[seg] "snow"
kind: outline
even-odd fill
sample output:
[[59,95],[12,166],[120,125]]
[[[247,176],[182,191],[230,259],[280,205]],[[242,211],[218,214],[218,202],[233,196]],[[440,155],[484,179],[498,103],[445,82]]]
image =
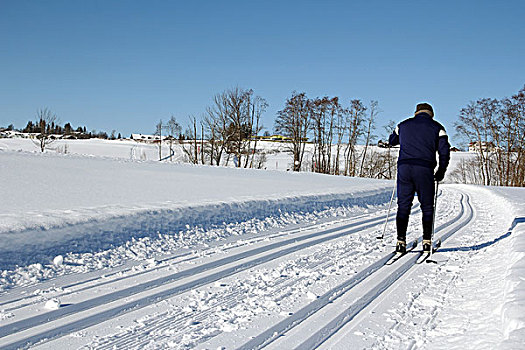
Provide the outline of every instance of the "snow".
[[57,267],[62,265],[64,260],[62,255],[60,255],[56,256],[53,260],[53,265],[57,266]]
[[508,264],[506,268],[505,276],[504,303],[502,307],[502,321],[504,325],[505,347],[509,348],[513,348],[522,343],[525,338],[525,234],[525,189],[521,188],[494,188],[495,192],[504,198],[502,206],[507,209],[507,215],[515,216],[508,230],[508,234],[510,234],[510,245],[507,254]]
[[[448,237],[434,257],[438,264],[413,264],[416,252],[385,268],[379,262],[391,253],[395,239],[392,213],[385,241],[375,239],[382,231],[393,182],[285,171],[291,155],[278,151],[269,158],[267,171],[191,165],[156,161],[158,149],[154,146],[127,141],[80,140],[54,144],[55,151],[37,153],[29,139],[0,139],[0,306],[0,347],[17,347],[33,341],[35,348],[115,348],[236,349],[270,339],[265,348],[278,349],[317,345],[321,349],[375,348],[482,349],[521,349],[525,344],[525,189],[443,184],[436,219],[436,237]],[[409,226],[409,239],[420,238],[420,211],[415,205]]]
[[209,228],[214,225],[276,215],[282,212],[309,212],[339,205],[372,205],[383,202],[388,195],[385,191],[390,186],[388,182],[298,173],[290,174],[280,172],[172,164],[153,162],[136,162],[62,155],[0,152],[0,170],[4,176],[0,191],[10,201],[2,201],[0,205],[0,267],[9,268],[31,262],[44,263],[69,252],[83,253],[124,243],[132,239],[156,236],[160,233],[176,232],[193,227]]
[[56,310],[60,308],[61,304],[60,300],[56,298],[52,298],[54,299],[47,300],[44,307],[49,310]]

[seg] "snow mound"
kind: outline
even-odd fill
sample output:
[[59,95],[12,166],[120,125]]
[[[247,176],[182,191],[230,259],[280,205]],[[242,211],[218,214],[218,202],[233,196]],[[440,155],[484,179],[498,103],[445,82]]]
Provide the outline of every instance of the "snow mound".
[[57,298],[52,298],[54,299],[47,300],[44,306],[46,309],[51,310],[56,310],[60,308],[61,304],[60,300]]

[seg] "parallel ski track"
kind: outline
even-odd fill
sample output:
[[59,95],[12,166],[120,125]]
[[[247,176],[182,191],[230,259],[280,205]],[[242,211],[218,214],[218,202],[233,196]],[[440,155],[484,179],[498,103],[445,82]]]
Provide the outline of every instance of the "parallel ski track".
[[[205,251],[198,255],[195,255],[190,252],[175,254],[171,254],[155,259],[159,266],[136,272],[130,273],[133,268],[144,262],[144,258],[142,258],[130,249],[133,255],[131,259],[126,264],[112,268],[102,274],[98,270],[85,273],[74,273],[53,278],[34,285],[23,287],[14,288],[4,295],[0,295],[0,307],[6,312],[12,311],[33,304],[39,296],[35,291],[44,290],[56,287],[56,282],[58,278],[64,278],[72,281],[60,285],[60,288],[70,290],[70,292],[63,292],[56,296],[61,297],[87,290],[93,288],[132,278],[166,268],[166,264],[188,262],[202,257],[207,254],[213,254]],[[224,249],[226,251],[246,245],[253,244],[269,239],[273,239],[284,236],[300,232],[311,230],[317,227],[323,228],[325,223],[309,225],[309,226],[281,230],[277,233],[263,234],[247,240],[240,241],[240,243]],[[352,221],[372,216],[386,209],[380,209],[375,212],[366,214],[362,214],[348,218],[344,221]],[[97,285],[88,285],[92,282],[97,282]],[[24,302],[15,306],[8,305]],[[101,282],[102,277],[108,279]],[[214,251],[214,248],[210,248],[209,251]],[[118,275],[122,275],[115,278]]]
[[[44,339],[48,340],[72,332],[77,331],[125,313],[139,309],[194,288],[210,283],[272,260],[321,243],[374,227],[386,218],[386,214],[378,215],[374,213],[369,215],[371,217],[341,226],[300,236],[280,242],[270,244],[196,267],[100,296],[32,317],[10,323],[0,328],[0,347],[7,349],[25,347]],[[212,273],[207,276],[147,295],[139,297],[140,298],[73,321],[66,324],[60,324],[22,339],[13,341],[1,339],[19,332],[44,325],[51,322],[122,299],[130,299],[134,296],[145,291],[170,284],[182,279],[213,270],[263,253],[267,254]],[[303,243],[297,243],[306,240],[310,240]]]
[[[207,321],[215,317],[217,309],[230,309],[243,302],[246,297],[244,291],[236,288],[227,292],[223,295],[215,296],[206,306],[205,310],[196,310],[190,313],[184,312],[179,308],[170,306],[170,310],[157,313],[150,317],[145,318],[144,324],[124,330],[120,334],[109,336],[89,345],[98,349],[131,348],[138,349],[146,347],[154,338],[156,342],[168,341],[181,344],[185,335],[209,329],[210,325]],[[272,284],[259,289],[260,293],[267,296],[271,295],[271,299],[277,302],[286,298],[290,293],[286,288],[299,284],[308,277],[292,275],[272,280]],[[338,259],[350,261],[359,258],[363,259],[378,248],[374,247],[366,251],[357,251],[349,247],[345,251],[337,253]],[[295,266],[303,268],[307,267],[312,271],[326,271],[334,264],[332,258],[321,261],[306,262],[301,260]],[[209,333],[195,342],[194,346],[218,335],[222,332],[219,330]]]
[[[94,271],[86,273],[76,273],[64,276],[69,280],[75,278],[73,282],[63,284],[59,287],[70,292],[65,291],[55,296],[61,297],[87,290],[101,286],[132,278],[166,268],[167,264],[186,262],[194,260],[202,257],[207,253],[195,255],[190,252],[180,254],[170,255],[155,259],[158,266],[144,270],[130,273],[132,269],[145,260],[131,250],[134,262],[113,268],[109,271],[103,274],[105,281],[100,281],[102,276],[99,271]],[[39,296],[35,291],[56,287],[55,282],[56,278],[44,281],[44,282],[27,287],[17,288],[4,295],[0,295],[0,306],[6,313],[33,304]],[[326,223],[316,224],[288,229],[281,230],[277,233],[273,233],[265,235],[259,235],[255,237],[234,245],[223,250],[226,251],[246,245],[253,244],[266,240],[281,237],[288,235],[311,230],[317,227],[322,228]],[[378,209],[377,211],[366,214],[362,214],[345,219],[353,225],[360,224],[353,222],[364,218],[371,217],[385,210],[386,209]],[[418,208],[420,204],[415,204],[414,210]],[[91,282],[98,282],[94,285],[90,285]],[[215,251],[212,247],[209,251]],[[15,304],[17,306],[9,306]],[[321,234],[324,232],[317,232]],[[119,275],[119,277],[112,277]]]
[[[97,349],[131,348],[137,349],[144,347],[147,343],[151,341],[151,332],[155,332],[155,341],[161,341],[168,338],[172,341],[177,341],[187,332],[195,332],[195,323],[203,323],[202,328],[207,327],[204,323],[209,317],[214,315],[217,308],[227,309],[233,307],[246,298],[242,291],[234,291],[215,300],[211,304],[207,305],[207,309],[203,311],[193,312],[189,314],[164,312],[159,315],[155,315],[154,320],[148,320],[149,324],[140,328],[140,334],[132,333],[117,339],[109,339],[95,345]],[[278,280],[270,287],[284,292],[278,295],[274,295],[275,302],[288,296],[289,292],[286,292],[287,287],[294,286],[307,278],[303,276],[294,276],[284,279]],[[331,261],[326,261],[322,263],[318,262],[308,266],[313,267],[320,270],[327,269],[334,263]],[[339,256],[342,259],[349,259],[358,253],[354,251],[349,251],[344,254]],[[258,290],[265,292],[269,290],[270,286],[266,286]],[[368,251],[362,253],[365,255],[371,252],[373,248]],[[207,339],[201,339],[202,342]]]
[[[331,303],[367,278],[387,265],[384,265],[396,254],[392,252],[378,260],[351,278],[332,289],[295,313],[252,339],[238,348],[238,350],[260,349],[265,347],[307,319],[321,309]],[[297,349],[315,349],[336,333],[393,284],[403,275],[412,268],[416,266],[415,262],[422,255],[422,251],[415,253],[395,263],[400,265],[395,271],[384,279],[379,285],[374,287],[343,312],[333,319],[324,327],[312,335],[297,347]],[[461,211],[457,216],[436,228],[436,233],[444,232],[439,238],[443,242],[455,233],[466,226],[473,219],[473,210],[470,202],[470,198],[466,193],[461,193]]]
[[[135,252],[135,260],[125,265],[119,266],[101,274],[99,270],[86,273],[76,273],[64,276],[68,279],[76,278],[73,282],[60,285],[64,292],[54,295],[54,297],[62,297],[122,281],[135,278],[141,275],[149,274],[155,271],[166,269],[168,265],[177,264],[191,261],[213,253],[214,248],[209,248],[211,252],[203,251],[200,255],[195,255],[190,252],[180,254],[170,255],[155,259],[158,266],[140,271],[132,272],[133,268],[144,262]],[[23,288],[19,291],[0,296],[0,306],[4,312],[10,312],[33,304],[38,301],[39,295],[35,291],[56,287],[56,278],[41,283]],[[285,230],[270,234],[258,236],[252,239],[244,240],[240,243],[224,249],[226,251],[248,245],[257,243],[269,239],[273,239],[292,234],[310,230],[316,227],[322,228],[325,223],[304,227]],[[376,212],[349,218],[345,221],[352,221],[371,216],[384,210],[381,209]],[[107,280],[101,281],[102,277]]]

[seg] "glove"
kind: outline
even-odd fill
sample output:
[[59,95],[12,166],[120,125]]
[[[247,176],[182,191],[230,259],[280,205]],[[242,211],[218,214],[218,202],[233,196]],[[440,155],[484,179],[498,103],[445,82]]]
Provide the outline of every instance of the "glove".
[[443,180],[445,175],[445,170],[441,169],[443,168],[438,168],[438,169],[434,175],[434,178],[436,182],[439,182]]

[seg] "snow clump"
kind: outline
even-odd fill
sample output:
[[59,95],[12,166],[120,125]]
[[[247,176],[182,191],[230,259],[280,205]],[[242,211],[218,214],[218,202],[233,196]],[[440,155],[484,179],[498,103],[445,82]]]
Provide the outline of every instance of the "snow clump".
[[53,260],[53,265],[57,267],[61,266],[63,263],[64,259],[62,255],[60,255],[56,256]]
[[54,299],[47,300],[45,304],[45,308],[49,310],[56,310],[60,308],[61,304],[60,300],[57,298],[52,298]]

